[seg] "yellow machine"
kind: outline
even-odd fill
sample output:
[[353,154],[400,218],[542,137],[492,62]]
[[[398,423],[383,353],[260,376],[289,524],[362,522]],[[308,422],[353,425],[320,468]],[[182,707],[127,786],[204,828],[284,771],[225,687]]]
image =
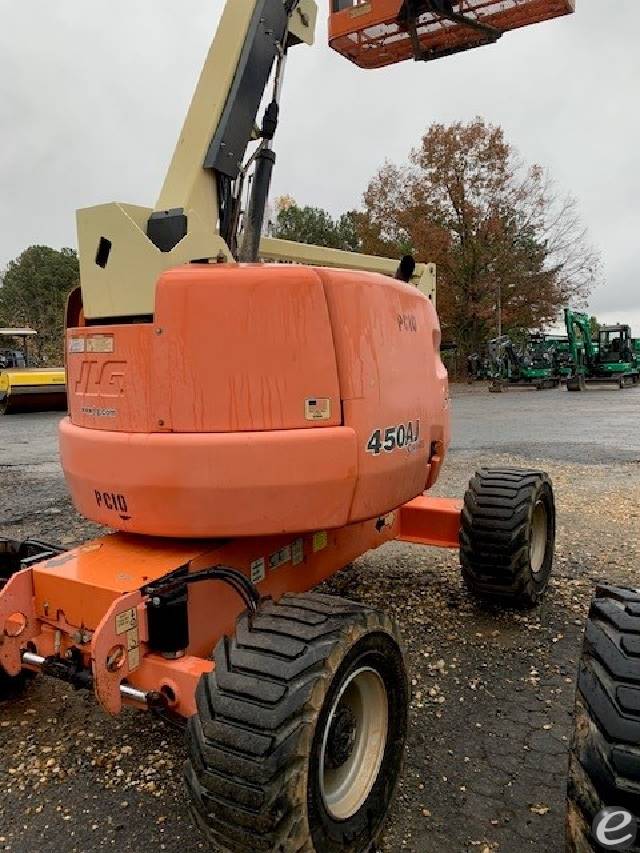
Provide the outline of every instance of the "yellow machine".
[[62,410],[66,408],[65,368],[38,368],[31,366],[27,345],[27,341],[38,334],[35,330],[26,328],[20,329],[0,328],[0,340],[23,341],[21,348],[5,348],[0,343],[0,414],[9,414],[28,411]]

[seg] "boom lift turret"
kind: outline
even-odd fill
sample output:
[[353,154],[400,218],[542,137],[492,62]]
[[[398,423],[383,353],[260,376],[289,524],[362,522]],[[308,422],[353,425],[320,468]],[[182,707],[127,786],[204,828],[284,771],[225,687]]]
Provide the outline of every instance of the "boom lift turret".
[[[407,728],[408,684],[397,629],[387,615],[362,605],[308,591],[352,560],[392,539],[460,549],[464,582],[479,596],[532,605],[544,594],[552,568],[556,511],[549,477],[537,471],[483,470],[472,479],[464,502],[424,495],[437,479],[450,438],[447,376],[439,355],[440,331],[433,301],[409,283],[357,268],[376,264],[347,257],[343,268],[316,266],[256,264],[260,257],[278,258],[284,248],[261,238],[284,70],[290,48],[313,41],[316,7],[313,0],[228,0],[156,208],[111,204],[78,213],[82,290],[70,299],[67,320],[69,414],[60,427],[62,465],[75,505],[85,516],[118,531],[61,555],[52,548],[5,543],[0,608],[0,666],[10,679],[32,669],[93,691],[104,708],[115,715],[126,704],[188,719],[186,780],[196,821],[216,850],[367,852],[379,836],[399,777]],[[370,64],[388,64],[388,45],[369,43],[372,16],[394,16],[395,29],[421,44],[421,60],[461,50],[495,36],[496,21],[481,18],[490,8],[511,10],[505,28],[572,11],[572,0],[402,3],[372,0],[334,5],[329,29],[346,26]],[[254,179],[246,211],[243,202],[251,167]],[[259,106],[268,90],[267,107],[256,131]]]

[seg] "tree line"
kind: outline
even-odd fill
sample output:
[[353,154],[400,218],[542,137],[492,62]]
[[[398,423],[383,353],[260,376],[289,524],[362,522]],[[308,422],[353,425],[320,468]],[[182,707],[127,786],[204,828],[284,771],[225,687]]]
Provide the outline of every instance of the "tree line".
[[38,335],[29,344],[29,352],[39,365],[56,365],[62,363],[64,351],[64,320],[66,301],[69,293],[79,283],[79,264],[76,252],[68,247],[58,250],[43,245],[36,245],[28,248],[12,261],[0,275],[0,327],[8,328],[29,327],[37,331]]
[[[273,237],[396,258],[410,253],[420,262],[436,262],[438,269],[438,309],[445,339],[457,342],[459,363],[500,330],[507,334],[540,328],[556,319],[566,304],[582,307],[601,273],[600,259],[581,220],[575,198],[560,192],[547,172],[537,165],[527,165],[507,140],[503,130],[479,118],[468,123],[432,124],[404,164],[385,163],[368,184],[361,208],[335,218],[320,208],[298,206],[290,196],[278,199],[270,227]],[[63,320],[66,297],[79,280],[78,257],[73,249],[55,250],[45,246],[31,246],[0,273],[0,326],[31,326],[39,332],[35,351],[42,362],[60,361],[63,354]]]
[[444,336],[457,344],[459,357],[479,350],[484,342],[499,332],[509,334],[541,328],[557,319],[565,305],[583,306],[601,273],[600,253],[591,245],[574,196],[560,193],[549,174],[538,165],[526,165],[500,129],[479,118],[468,123],[433,124],[404,164],[386,163],[372,179],[364,195],[362,210],[348,212],[336,220],[317,208],[297,207],[290,197],[278,201],[273,236],[392,257],[412,254],[420,261],[438,264],[438,308]]

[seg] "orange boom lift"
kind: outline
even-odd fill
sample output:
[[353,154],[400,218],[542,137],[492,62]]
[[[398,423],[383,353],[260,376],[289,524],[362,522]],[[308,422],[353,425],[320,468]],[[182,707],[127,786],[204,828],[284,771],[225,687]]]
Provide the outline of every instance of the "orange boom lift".
[[[260,236],[275,156],[273,149],[284,70],[290,47],[314,41],[315,0],[232,0],[226,6],[156,208],[107,204],[78,213],[82,288],[70,298],[67,320],[68,416],[60,424],[60,458],[75,505],[86,517],[116,531],[68,552],[34,541],[0,543],[0,665],[6,682],[34,670],[92,691],[106,711],[116,715],[125,704],[188,720],[186,780],[196,821],[214,848],[229,851],[368,851],[381,831],[399,777],[407,727],[408,683],[397,629],[387,614],[310,590],[363,553],[393,539],[460,550],[463,577],[473,593],[531,606],[545,592],[554,559],[555,511],[551,482],[543,472],[490,469],[477,472],[463,501],[426,496],[438,477],[449,442],[449,402],[435,303],[410,282],[413,263],[401,263],[396,279],[368,270],[380,268],[376,259],[313,250],[328,266],[260,264],[287,249]],[[357,63],[371,68],[412,57],[428,59],[494,40],[504,31],[573,10],[568,2],[334,2],[330,20],[331,45]],[[271,80],[260,127],[255,122]],[[244,204],[250,169],[253,175],[248,204]]]

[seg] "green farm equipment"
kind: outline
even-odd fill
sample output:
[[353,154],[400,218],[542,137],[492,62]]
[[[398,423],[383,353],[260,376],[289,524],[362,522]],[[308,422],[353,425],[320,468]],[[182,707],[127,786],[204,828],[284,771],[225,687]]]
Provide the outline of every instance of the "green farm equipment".
[[483,352],[475,352],[470,355],[467,360],[467,381],[469,385],[479,381],[485,381],[491,378],[491,361],[485,347]]
[[615,384],[621,389],[633,385],[637,385],[640,380],[640,360],[628,325],[619,324],[600,326],[597,343],[592,340],[591,320],[588,315],[568,308],[565,311],[565,320],[573,361],[573,371],[567,382],[567,390],[572,391],[584,391],[587,384]]
[[553,353],[546,345],[545,336],[541,334],[530,334],[522,352],[518,352],[508,335],[491,340],[488,345],[491,368],[491,381],[490,392],[501,392],[507,388],[540,389],[557,387],[560,381],[554,370]]
[[562,382],[566,381],[573,373],[573,360],[568,336],[548,334],[544,336],[544,345],[547,351],[550,353],[553,365],[554,375]]

